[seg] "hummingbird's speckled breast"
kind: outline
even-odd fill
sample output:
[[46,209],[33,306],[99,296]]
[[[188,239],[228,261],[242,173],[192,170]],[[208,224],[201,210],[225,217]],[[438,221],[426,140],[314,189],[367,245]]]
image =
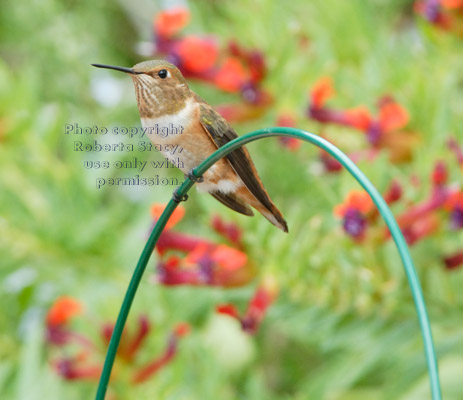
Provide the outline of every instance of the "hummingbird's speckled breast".
[[[161,135],[146,132],[152,143],[159,145],[177,145],[180,150],[173,155],[167,150],[162,152],[163,156],[186,174],[199,164],[218,148],[200,123],[200,98],[190,91],[186,83],[175,81],[170,82],[166,80],[162,82],[162,87],[153,83],[153,78],[147,75],[141,74],[132,76],[134,83],[141,120],[143,128],[152,128],[153,133],[164,128],[169,129],[172,125],[177,128],[183,128],[181,134],[173,134]],[[234,191],[244,184],[234,171],[227,160],[222,159],[212,166],[204,175],[204,182],[197,184],[198,190],[207,192],[218,191],[226,193]]]
[[[175,113],[149,118],[141,118],[143,128],[158,127],[160,130],[162,127],[169,128],[171,124],[175,127],[183,127],[182,134],[168,135],[164,137],[154,134],[147,134],[153,143],[159,145],[169,144],[170,145],[178,145],[180,150],[175,155],[171,155],[169,151],[162,151],[163,156],[174,164],[178,166],[178,159],[184,164],[179,168],[186,174],[201,163],[208,156],[214,152],[217,148],[199,122],[199,104],[192,98],[185,102],[185,106]],[[222,159],[212,166],[204,175],[204,182],[197,184],[198,190],[206,192],[215,191],[219,190],[225,193],[230,192],[235,190],[243,184],[241,180],[235,173],[226,160]]]

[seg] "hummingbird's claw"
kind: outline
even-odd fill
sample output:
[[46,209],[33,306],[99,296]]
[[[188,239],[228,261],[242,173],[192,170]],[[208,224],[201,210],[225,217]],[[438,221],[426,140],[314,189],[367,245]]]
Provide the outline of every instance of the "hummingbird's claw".
[[178,194],[178,190],[180,189],[176,189],[173,194],[172,198],[174,202],[179,203],[188,199],[188,195],[186,194],[182,195]]
[[203,176],[196,176],[194,173],[194,169],[192,169],[188,172],[187,176],[190,180],[196,183],[200,183],[204,181],[204,180]]

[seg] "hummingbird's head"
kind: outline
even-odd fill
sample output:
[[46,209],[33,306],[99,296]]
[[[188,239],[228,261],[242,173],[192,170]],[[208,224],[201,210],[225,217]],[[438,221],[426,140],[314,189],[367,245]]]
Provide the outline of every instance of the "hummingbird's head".
[[136,75],[146,75],[154,79],[153,84],[160,87],[167,86],[182,84],[187,84],[182,74],[178,68],[174,65],[163,60],[150,60],[148,61],[142,62],[135,65],[132,69],[134,72],[134,78],[139,77]]
[[174,65],[163,60],[151,60],[136,64],[133,68],[129,68],[98,64],[91,64],[96,67],[101,68],[113,69],[131,74],[135,88],[140,114],[142,118],[151,118],[159,115],[172,114],[183,108],[187,99],[190,95],[189,89],[184,77],[178,68]]

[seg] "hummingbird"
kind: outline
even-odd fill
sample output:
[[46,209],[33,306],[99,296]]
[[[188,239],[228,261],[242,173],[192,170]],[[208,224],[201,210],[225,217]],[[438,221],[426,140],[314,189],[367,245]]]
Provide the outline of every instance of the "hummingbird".
[[[174,65],[163,60],[151,60],[136,64],[131,68],[99,64],[91,64],[96,67],[115,70],[127,73],[132,77],[141,121],[143,128],[167,127],[174,125],[184,128],[181,135],[163,135],[147,134],[153,144],[159,146],[164,157],[177,166],[189,177],[194,177],[190,172],[220,147],[239,136],[229,123],[210,105],[190,89],[180,70]],[[207,192],[224,205],[239,213],[249,216],[254,215],[252,207],[259,211],[266,219],[284,232],[288,232],[288,226],[283,216],[270,198],[259,176],[248,151],[244,146],[235,150],[214,164],[197,182],[198,191]],[[178,145],[183,151],[175,156],[180,158],[181,164],[169,152],[162,149],[171,147],[166,145]]]

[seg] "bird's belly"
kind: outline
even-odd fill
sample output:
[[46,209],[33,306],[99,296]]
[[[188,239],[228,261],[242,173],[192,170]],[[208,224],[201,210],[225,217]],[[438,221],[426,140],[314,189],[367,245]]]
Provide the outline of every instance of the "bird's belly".
[[[157,145],[164,157],[186,174],[196,167],[217,149],[212,142],[208,135],[204,132],[199,124],[196,130],[192,124],[185,127],[179,123],[175,123],[179,120],[173,116],[173,118],[142,118],[142,124],[143,128],[152,128],[147,130],[147,135],[153,144]],[[224,193],[234,192],[238,188],[243,185],[241,180],[230,166],[227,161],[222,159],[213,165],[204,175],[204,181],[197,184],[198,190],[202,192],[209,192],[220,191]],[[179,126],[183,127],[182,134],[168,131],[162,128],[178,128]],[[176,147],[176,152],[171,151]],[[163,131],[168,134],[162,134]]]
[[184,172],[190,170],[196,161],[182,146],[182,141],[183,127],[172,122],[167,122],[162,118],[158,119],[142,118],[141,120],[143,128],[146,130],[146,135],[150,140],[159,150],[164,157]]

